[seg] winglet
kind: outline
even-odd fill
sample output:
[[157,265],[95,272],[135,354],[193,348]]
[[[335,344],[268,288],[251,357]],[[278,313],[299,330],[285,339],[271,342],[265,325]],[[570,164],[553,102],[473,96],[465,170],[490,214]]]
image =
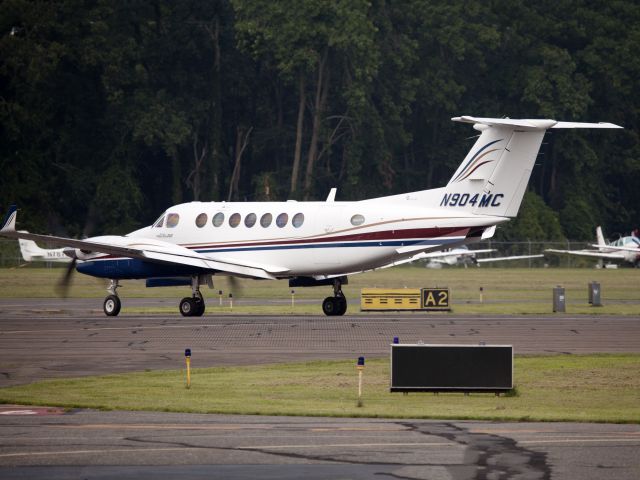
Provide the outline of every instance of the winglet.
[[17,213],[17,206],[14,204],[10,206],[10,207],[4,219],[1,227],[0,232],[4,233],[11,232],[15,232],[15,228]]

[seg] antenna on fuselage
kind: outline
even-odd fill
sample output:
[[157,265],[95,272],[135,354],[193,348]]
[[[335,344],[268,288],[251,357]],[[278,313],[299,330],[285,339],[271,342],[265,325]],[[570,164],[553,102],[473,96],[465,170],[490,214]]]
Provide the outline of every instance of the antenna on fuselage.
[[329,193],[326,199],[326,202],[333,202],[335,201],[335,197],[337,192],[337,188],[333,187],[335,188],[331,188]]

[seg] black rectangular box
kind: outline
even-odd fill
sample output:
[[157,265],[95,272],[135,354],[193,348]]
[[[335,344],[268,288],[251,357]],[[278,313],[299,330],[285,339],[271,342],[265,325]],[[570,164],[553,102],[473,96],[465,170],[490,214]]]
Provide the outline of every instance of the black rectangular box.
[[513,347],[509,345],[439,345],[417,344],[391,344],[391,375],[390,392],[424,391],[443,392],[451,391],[472,392],[504,392],[513,389]]

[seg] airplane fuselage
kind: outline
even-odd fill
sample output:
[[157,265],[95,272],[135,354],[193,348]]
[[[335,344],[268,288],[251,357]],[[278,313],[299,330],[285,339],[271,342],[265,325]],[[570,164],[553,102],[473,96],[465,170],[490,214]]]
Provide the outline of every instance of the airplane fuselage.
[[[393,204],[385,206],[376,201],[342,202],[193,202],[173,206],[153,225],[133,232],[125,237],[134,249],[145,243],[179,245],[215,260],[226,261],[240,260],[244,263],[262,266],[278,266],[274,276],[280,278],[299,276],[329,276],[352,273],[376,268],[413,255],[411,248],[427,251],[476,242],[484,228],[507,220],[501,217],[463,214],[450,209],[436,208],[425,208],[411,204],[411,200],[395,199]],[[177,273],[175,266],[164,270],[162,265],[131,259],[120,259],[107,255],[84,255],[80,251],[78,257],[85,261],[77,266],[79,271],[90,275],[111,278],[143,278],[151,276],[166,276],[187,275],[195,270],[187,268]]]

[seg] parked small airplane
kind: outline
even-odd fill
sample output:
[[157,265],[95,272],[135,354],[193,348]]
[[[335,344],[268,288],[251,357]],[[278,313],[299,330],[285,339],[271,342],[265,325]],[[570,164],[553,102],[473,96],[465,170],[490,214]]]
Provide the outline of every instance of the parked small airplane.
[[199,286],[204,282],[213,287],[213,276],[222,275],[264,279],[289,279],[289,286],[333,286],[333,295],[324,299],[322,305],[325,315],[341,315],[346,312],[347,302],[342,291],[348,275],[407,261],[419,254],[474,243],[492,237],[497,225],[516,217],[546,129],[581,128],[622,128],[609,123],[579,123],[550,120],[523,120],[467,117],[463,116],[451,120],[471,124],[481,134],[445,187],[351,202],[335,202],[336,189],[332,189],[325,202],[274,202],[252,203],[222,202],[190,202],[170,207],[151,225],[123,236],[100,236],[80,240],[15,231],[17,209],[15,205],[10,208],[0,229],[0,235],[42,241],[61,246],[72,260],[68,270],[110,279],[109,293],[103,304],[105,315],[113,316],[119,314],[121,302],[116,292],[120,279],[147,279],[147,286],[174,285],[191,285],[192,295],[182,299],[178,307],[183,316],[201,316],[206,306]]
[[584,256],[602,259],[615,260],[630,262],[636,266],[640,266],[640,238],[636,235],[637,229],[631,235],[622,237],[608,244],[605,240],[601,227],[599,225],[596,229],[597,244],[592,244],[596,249],[568,250],[550,249],[545,249],[545,252],[580,256]]
[[479,266],[484,263],[489,263],[493,262],[539,258],[545,257],[543,254],[496,257],[477,258],[477,254],[495,252],[497,249],[482,249],[472,250],[463,245],[462,247],[447,249],[440,252],[421,253],[419,259],[427,259],[426,268],[440,268],[445,265],[453,266],[458,264],[462,264],[466,267],[469,263],[473,263]]
[[69,263],[73,260],[64,253],[65,248],[51,249],[46,249],[40,248],[33,240],[18,239],[19,244],[22,257],[27,262],[42,261],[46,262]]

